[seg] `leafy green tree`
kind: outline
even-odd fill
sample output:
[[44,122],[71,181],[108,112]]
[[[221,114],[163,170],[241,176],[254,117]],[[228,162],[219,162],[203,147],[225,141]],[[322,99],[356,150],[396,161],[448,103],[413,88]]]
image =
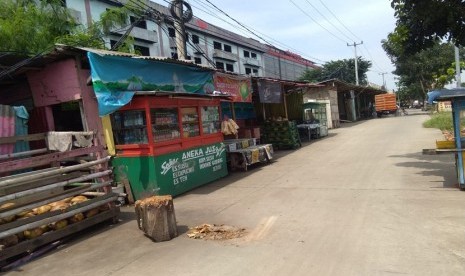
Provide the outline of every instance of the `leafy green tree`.
[[[356,83],[355,76],[355,59],[345,59],[341,60],[331,61],[326,63],[319,69],[307,69],[298,80],[304,81],[318,82],[330,79],[336,78],[343,81],[354,84]],[[371,67],[372,63],[358,56],[358,68],[359,84],[363,85],[367,85],[367,76],[366,74]]]
[[436,43],[445,39],[454,42],[455,44],[465,46],[465,2],[456,0],[391,0],[391,5],[395,11],[395,16],[397,19],[395,32],[403,35],[401,43],[405,52],[412,54],[416,53],[424,49],[432,47]]
[[[126,7],[110,9],[102,14],[99,21],[95,22],[88,27],[78,24],[71,15],[66,7],[64,7],[61,0],[0,0],[0,51],[10,51],[27,54],[37,54],[42,53],[52,48],[55,43],[61,43],[73,46],[78,46],[105,49],[105,44],[104,37],[113,29],[117,29],[128,25],[128,15],[129,11]],[[129,37],[118,50],[128,52],[132,50],[133,38]]]
[[446,43],[434,42],[432,46],[418,52],[412,53],[406,50],[404,44],[406,37],[406,32],[402,31],[399,33],[398,29],[388,35],[388,38],[382,41],[382,46],[396,68],[393,73],[399,76],[399,83],[398,81],[399,90],[403,91],[409,99],[424,99],[427,91],[436,88],[440,88],[449,83],[454,79],[455,72],[454,53],[453,45]]
[[49,48],[54,42],[56,38],[68,33],[71,29],[75,27],[76,23],[69,13],[67,9],[62,6],[59,0],[39,1],[29,1],[1,0],[0,5],[0,51],[13,51],[23,53],[34,54],[42,52]]

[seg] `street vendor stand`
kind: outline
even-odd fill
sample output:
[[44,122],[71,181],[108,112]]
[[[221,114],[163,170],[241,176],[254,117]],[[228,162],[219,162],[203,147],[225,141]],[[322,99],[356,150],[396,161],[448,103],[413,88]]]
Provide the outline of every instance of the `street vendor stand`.
[[297,126],[301,135],[307,137],[309,141],[312,137],[317,139],[323,136],[327,136],[328,134],[327,122],[326,111],[326,103],[312,102],[307,103],[303,104],[303,122]]
[[[260,138],[260,132],[258,127],[250,126],[246,126],[245,121],[255,121],[255,114],[253,108],[252,101],[251,78],[247,77],[216,72],[214,78],[215,90],[227,93],[231,96],[230,100],[222,102],[223,119],[231,118],[240,125],[238,131],[240,139],[225,139],[224,143],[226,147],[228,167],[233,171],[239,169],[246,171],[250,165],[258,163],[269,163],[273,157],[273,148],[271,144],[267,144],[263,145],[259,144]],[[229,134],[224,137],[229,137]]]
[[452,112],[454,135],[455,144],[455,148],[451,149],[442,150],[442,152],[450,152],[455,154],[457,178],[460,189],[465,189],[465,149],[465,134],[462,130],[465,123],[465,88],[458,88],[456,89],[447,89],[432,91],[428,93],[428,103],[433,104],[433,102],[438,102],[451,101],[452,105]]
[[116,56],[105,56],[89,54],[94,89],[99,100],[99,110],[101,117],[110,113],[111,125],[105,127],[112,131],[117,155],[112,160],[116,182],[129,183],[135,200],[154,195],[177,195],[227,175],[226,156],[222,135],[220,131],[220,96],[213,95],[212,70],[194,65],[186,62],[152,58],[145,59]]

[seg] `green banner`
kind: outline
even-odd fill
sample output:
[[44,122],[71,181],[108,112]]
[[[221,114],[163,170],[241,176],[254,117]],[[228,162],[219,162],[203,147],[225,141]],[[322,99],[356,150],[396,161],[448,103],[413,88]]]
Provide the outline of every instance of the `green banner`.
[[164,190],[161,186],[166,186],[173,187],[173,191],[168,194],[176,195],[184,192],[227,175],[226,154],[225,144],[219,143],[187,150],[155,157],[155,168],[157,181],[161,189]]

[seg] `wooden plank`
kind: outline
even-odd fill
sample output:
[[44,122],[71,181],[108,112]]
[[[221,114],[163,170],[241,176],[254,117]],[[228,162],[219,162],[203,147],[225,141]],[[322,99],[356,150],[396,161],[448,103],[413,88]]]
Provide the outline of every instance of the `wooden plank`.
[[60,239],[83,230],[89,227],[94,225],[108,220],[117,216],[119,212],[119,208],[114,208],[100,213],[92,217],[86,219],[82,221],[69,225],[65,228],[51,232],[47,232],[47,233],[39,237],[30,240],[24,241],[14,246],[5,249],[1,251],[0,260],[5,260],[11,257],[24,253],[28,251],[32,251],[39,247],[43,245]]
[[45,133],[40,133],[36,134],[24,135],[18,136],[4,137],[0,137],[0,145],[3,144],[8,144],[15,143],[18,141],[33,141],[44,140],[45,138]]
[[122,179],[122,182],[124,186],[126,193],[128,196],[128,202],[129,204],[133,204],[135,203],[135,199],[132,192],[130,184],[128,179]]
[[73,172],[63,175],[55,175],[47,177],[41,178],[40,180],[36,180],[27,182],[20,183],[9,186],[4,187],[0,187],[0,196],[1,196],[18,192],[39,187],[44,186],[55,183],[79,177],[88,174],[85,172]]
[[14,153],[8,154],[0,155],[0,161],[9,159],[21,157],[28,156],[45,153],[49,151],[48,150],[47,148],[43,148],[41,149],[33,150],[21,152]]
[[28,168],[32,168],[49,164],[52,162],[60,161],[64,159],[98,152],[103,150],[103,146],[93,146],[95,147],[84,148],[63,152],[57,152],[39,156],[23,159],[11,161],[0,163],[0,171],[5,172],[9,172]]

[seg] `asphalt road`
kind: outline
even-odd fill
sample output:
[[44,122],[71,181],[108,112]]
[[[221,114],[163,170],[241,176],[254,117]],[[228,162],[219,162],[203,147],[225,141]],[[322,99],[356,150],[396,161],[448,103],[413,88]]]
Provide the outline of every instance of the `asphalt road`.
[[[465,193],[456,188],[453,155],[422,155],[422,148],[434,148],[436,139],[442,139],[441,131],[422,128],[421,123],[428,118],[424,115],[373,119],[331,130],[329,137],[305,145],[299,150],[278,152],[276,161],[270,165],[259,167],[245,173],[235,173],[221,180],[188,193],[175,199],[175,208],[181,236],[168,242],[154,243],[142,235],[133,219],[132,208],[124,208],[119,225],[98,228],[46,256],[22,266],[10,275],[345,275],[465,275]],[[227,241],[206,241],[189,239],[185,234],[186,228],[203,223],[217,223],[245,227],[249,233],[245,238]]]

